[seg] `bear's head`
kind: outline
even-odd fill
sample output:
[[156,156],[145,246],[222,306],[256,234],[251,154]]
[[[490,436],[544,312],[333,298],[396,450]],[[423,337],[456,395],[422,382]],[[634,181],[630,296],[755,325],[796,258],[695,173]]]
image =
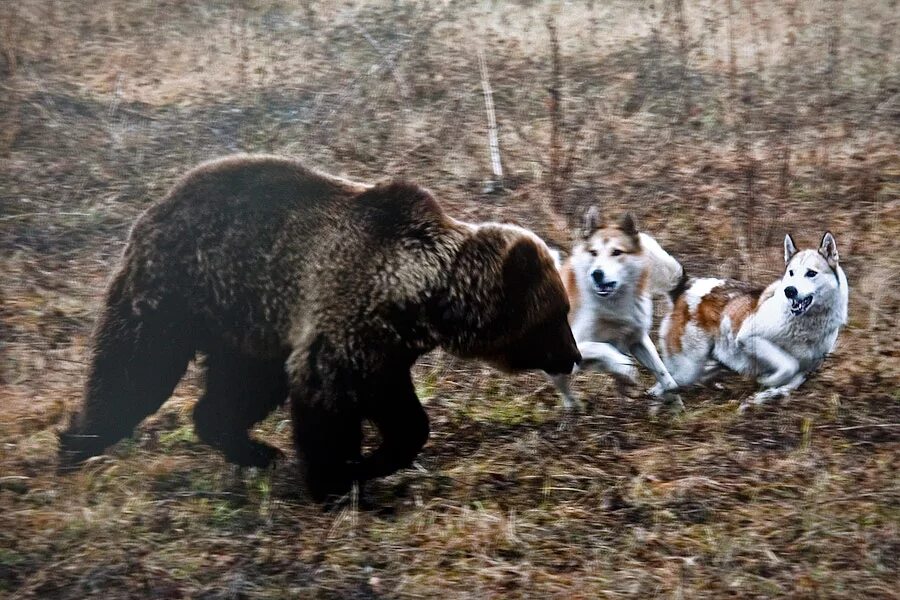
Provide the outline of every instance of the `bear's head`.
[[449,335],[443,346],[449,351],[462,357],[479,358],[505,371],[543,370],[551,374],[570,373],[581,357],[568,322],[569,302],[549,248],[542,240],[530,231],[512,225],[491,223],[474,226],[460,248],[450,274],[450,290],[444,312]]

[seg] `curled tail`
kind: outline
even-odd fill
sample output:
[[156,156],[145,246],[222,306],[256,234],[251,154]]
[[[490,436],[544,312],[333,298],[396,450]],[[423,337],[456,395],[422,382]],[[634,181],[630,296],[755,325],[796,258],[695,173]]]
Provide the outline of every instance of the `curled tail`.
[[690,278],[682,267],[682,273],[676,285],[668,291],[668,296],[673,304],[685,291],[687,289]]
[[682,294],[687,284],[688,278],[682,265],[659,245],[655,239],[644,233],[640,233],[640,240],[649,261],[649,290],[652,295],[667,295],[673,301]]

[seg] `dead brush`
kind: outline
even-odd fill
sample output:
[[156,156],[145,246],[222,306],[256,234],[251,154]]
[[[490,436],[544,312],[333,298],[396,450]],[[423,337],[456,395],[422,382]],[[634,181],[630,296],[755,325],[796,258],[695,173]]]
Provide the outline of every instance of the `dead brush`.
[[[16,598],[279,597],[891,598],[896,596],[899,348],[896,239],[900,232],[895,16],[892,3],[749,0],[634,3],[532,1],[519,3],[283,2],[264,0],[223,4],[103,0],[88,7],[74,0],[20,0],[0,10],[0,404],[0,596]],[[194,163],[239,150],[293,154],[318,167],[363,180],[399,175],[425,183],[454,217],[512,220],[569,243],[571,217],[595,201],[614,211],[627,210],[695,275],[743,275],[761,283],[778,276],[782,265],[780,241],[788,229],[805,240],[830,227],[837,232],[851,287],[850,321],[829,361],[790,401],[762,414],[737,415],[736,407],[754,383],[732,377],[684,396],[687,412],[677,419],[648,419],[644,403],[621,401],[607,377],[582,377],[578,383],[591,408],[567,429],[559,430],[558,401],[539,373],[512,377],[435,352],[416,366],[415,384],[430,416],[432,437],[414,468],[385,480],[330,513],[307,502],[293,455],[269,472],[237,471],[194,440],[191,413],[198,391],[188,376],[169,403],[132,438],[72,476],[55,476],[56,432],[80,397],[95,311],[133,220]],[[505,193],[481,193],[492,161],[478,48],[485,52]],[[292,434],[283,411],[257,426],[254,435],[287,449]]]

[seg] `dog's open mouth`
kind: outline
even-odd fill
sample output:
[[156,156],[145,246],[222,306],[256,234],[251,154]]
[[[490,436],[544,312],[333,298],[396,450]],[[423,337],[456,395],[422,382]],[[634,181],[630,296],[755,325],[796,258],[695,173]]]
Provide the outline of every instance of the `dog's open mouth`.
[[793,315],[799,315],[803,313],[808,309],[811,304],[813,300],[813,295],[811,294],[801,299],[795,299],[797,298],[791,300],[791,306],[790,310]]
[[608,296],[613,293],[617,286],[617,282],[610,282],[596,283],[595,281],[594,285],[596,293],[600,296],[604,297]]

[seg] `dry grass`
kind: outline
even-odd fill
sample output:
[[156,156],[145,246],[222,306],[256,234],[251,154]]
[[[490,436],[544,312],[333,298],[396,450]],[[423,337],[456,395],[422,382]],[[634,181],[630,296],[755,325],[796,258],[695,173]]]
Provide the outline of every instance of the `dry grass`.
[[[837,598],[896,597],[900,531],[900,365],[898,357],[900,194],[900,87],[895,3],[854,0],[613,2],[430,3],[237,1],[229,4],[155,1],[23,0],[0,7],[0,589],[11,598],[525,597],[748,597]],[[509,377],[438,354],[424,358],[415,374],[432,419],[433,437],[416,468],[370,485],[368,510],[352,505],[326,514],[307,502],[291,462],[268,472],[237,472],[195,439],[188,416],[198,390],[191,372],[172,399],[130,439],[70,477],[55,476],[55,431],[79,399],[88,335],[99,296],[133,219],[187,167],[203,159],[239,150],[284,152],[356,177],[407,176],[426,183],[458,217],[515,219],[563,245],[582,208],[596,201],[612,212],[628,209],[694,272],[768,279],[780,272],[780,240],[787,229],[808,245],[827,227],[834,231],[852,284],[851,316],[833,360],[787,403],[741,416],[734,409],[753,387],[740,379],[687,394],[685,415],[650,419],[643,403],[618,400],[605,376],[583,377],[577,383],[593,400],[589,414],[561,430],[559,404],[540,376]],[[491,174],[478,54],[483,49],[496,111],[506,191],[484,195]],[[280,412],[259,426],[259,434],[289,450],[289,424]],[[555,22],[559,43],[559,82],[554,79],[547,21]],[[547,88],[559,91],[560,104],[551,112]],[[554,179],[551,162],[567,176]]]

